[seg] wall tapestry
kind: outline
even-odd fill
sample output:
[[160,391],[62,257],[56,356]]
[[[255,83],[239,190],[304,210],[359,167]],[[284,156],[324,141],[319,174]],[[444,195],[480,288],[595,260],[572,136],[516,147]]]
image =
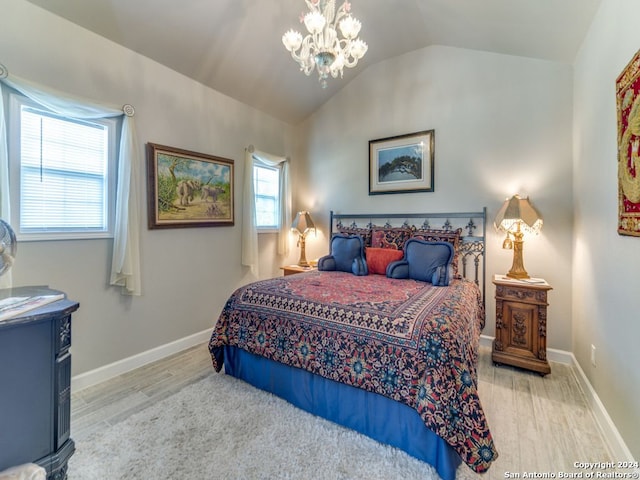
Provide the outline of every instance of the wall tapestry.
[[618,129],[618,233],[622,235],[640,236],[640,51],[638,51],[617,79],[616,84],[617,121]]
[[234,226],[234,165],[233,160],[192,152],[185,150],[149,143],[147,147],[148,173],[148,202],[149,220],[148,225],[149,229],[166,228],[220,226]]

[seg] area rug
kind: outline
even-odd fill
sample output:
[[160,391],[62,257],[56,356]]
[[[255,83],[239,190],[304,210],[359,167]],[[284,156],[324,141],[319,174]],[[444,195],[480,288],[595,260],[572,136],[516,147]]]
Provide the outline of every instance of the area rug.
[[409,479],[438,480],[439,476],[432,467],[394,448],[383,445],[367,437],[300,410],[281,399],[227,375],[213,373],[204,379],[104,430],[76,443],[76,452],[69,461],[68,480],[165,479],[169,480],[262,479]]

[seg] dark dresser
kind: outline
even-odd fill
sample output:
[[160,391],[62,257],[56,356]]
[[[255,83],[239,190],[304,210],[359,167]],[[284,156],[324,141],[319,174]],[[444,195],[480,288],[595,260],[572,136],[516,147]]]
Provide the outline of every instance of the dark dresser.
[[0,289],[0,301],[9,298],[60,295],[64,298],[0,321],[0,471],[13,466],[28,463],[37,463],[46,469],[49,480],[61,480],[66,478],[68,460],[75,451],[74,443],[70,436],[70,423],[71,345],[71,314],[78,309],[79,303],[68,300],[62,292],[43,287],[19,287],[10,289]]

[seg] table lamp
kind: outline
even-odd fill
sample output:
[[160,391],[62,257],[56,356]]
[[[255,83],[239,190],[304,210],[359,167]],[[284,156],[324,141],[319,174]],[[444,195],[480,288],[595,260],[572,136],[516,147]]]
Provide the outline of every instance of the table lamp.
[[290,229],[298,234],[298,242],[297,244],[300,248],[300,257],[298,263],[299,266],[306,267],[310,266],[306,259],[305,248],[306,235],[312,230],[316,231],[315,225],[308,211],[301,211],[297,213]]
[[523,199],[517,194],[510,198],[507,198],[495,218],[494,225],[497,229],[506,232],[506,237],[503,243],[503,248],[508,249],[513,249],[513,264],[506,276],[515,279],[526,279],[530,278],[524,267],[523,260],[523,239],[524,233],[532,233],[537,234],[541,229],[543,222],[542,218],[535,208],[531,204],[528,197]]

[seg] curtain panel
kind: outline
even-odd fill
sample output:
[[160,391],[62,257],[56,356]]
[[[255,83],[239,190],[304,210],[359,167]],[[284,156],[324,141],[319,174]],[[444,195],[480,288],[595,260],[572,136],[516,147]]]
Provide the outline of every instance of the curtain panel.
[[[6,70],[0,66],[0,88],[10,87],[46,108],[56,113],[70,118],[86,120],[122,116],[120,146],[117,158],[118,177],[116,187],[116,207],[111,271],[109,281],[111,285],[122,287],[122,293],[133,295],[141,295],[141,280],[139,242],[139,179],[138,166],[141,162],[135,130],[133,106],[115,107],[93,103],[31,82],[12,75],[8,76]],[[5,220],[10,218],[7,131],[4,106],[0,97],[0,213]]]
[[243,195],[242,247],[241,260],[242,265],[249,267],[251,272],[255,277],[259,279],[259,264],[258,231],[256,221],[256,212],[254,182],[254,165],[262,165],[272,167],[279,167],[281,171],[279,187],[280,205],[280,224],[278,233],[277,248],[277,254],[283,256],[289,254],[289,236],[291,216],[291,202],[289,160],[285,157],[280,157],[257,150],[250,145],[245,151],[245,169]]

